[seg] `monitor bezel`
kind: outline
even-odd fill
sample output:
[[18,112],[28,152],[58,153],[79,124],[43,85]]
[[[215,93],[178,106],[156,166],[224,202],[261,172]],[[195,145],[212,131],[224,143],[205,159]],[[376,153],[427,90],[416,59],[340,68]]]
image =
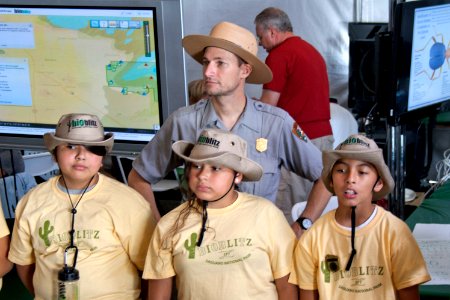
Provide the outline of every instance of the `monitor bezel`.
[[[183,31],[181,11],[181,2],[178,0],[140,0],[134,1],[96,0],[90,1],[82,0],[78,1],[70,0],[65,1],[37,0],[24,1],[20,0],[4,0],[1,5],[5,6],[30,7],[49,7],[74,8],[78,7],[106,9],[119,9],[123,8],[130,9],[154,9],[156,19],[154,23],[156,34],[156,45],[159,53],[158,62],[159,66],[158,83],[160,103],[160,121],[161,125],[171,112],[182,106],[185,106],[187,102],[187,93],[185,89],[186,75],[183,51],[181,45],[181,40],[183,35]],[[0,134],[0,148],[21,149],[45,151],[42,136],[38,136],[21,134]],[[136,156],[149,141],[117,140],[116,138],[112,154],[123,156]],[[49,126],[49,132],[56,126]]]
[[423,0],[419,1],[413,1],[403,2],[396,5],[394,15],[394,38],[393,45],[395,72],[395,82],[393,95],[394,99],[389,116],[394,124],[407,124],[428,117],[435,115],[439,112],[441,106],[450,100],[450,99],[444,99],[436,103],[429,104],[420,108],[408,109],[409,93],[409,87],[411,64],[412,50],[414,15],[416,8],[422,8],[450,4],[450,0]]

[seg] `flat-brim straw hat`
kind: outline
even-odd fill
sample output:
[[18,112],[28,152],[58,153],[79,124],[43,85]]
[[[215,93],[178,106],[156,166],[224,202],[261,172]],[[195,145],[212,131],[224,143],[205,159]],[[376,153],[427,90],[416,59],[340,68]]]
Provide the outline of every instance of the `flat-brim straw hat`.
[[215,25],[212,29],[209,35],[189,35],[183,38],[183,46],[186,51],[192,58],[202,64],[204,49],[208,47],[218,47],[233,53],[252,66],[252,72],[246,80],[247,83],[263,84],[271,81],[273,76],[269,67],[257,57],[258,45],[256,38],[251,32],[246,29],[232,23],[226,22],[222,22]]
[[382,198],[388,194],[393,190],[395,184],[388,167],[385,163],[382,151],[373,140],[361,135],[350,135],[347,139],[337,146],[335,150],[323,151],[323,165],[322,178],[327,189],[332,193],[334,193],[333,189],[330,185],[332,172],[332,168],[339,159],[354,159],[370,163],[376,168],[379,176],[383,182],[383,188],[378,192],[374,192],[373,199],[377,200]]
[[107,153],[111,152],[114,141],[113,134],[111,133],[104,134],[104,129],[102,124],[97,116],[89,114],[78,113],[70,114],[63,115],[59,120],[55,132],[44,133],[44,144],[51,153],[59,145],[64,143],[88,146],[104,146]]
[[221,166],[229,168],[243,175],[243,181],[257,181],[261,178],[263,171],[262,167],[257,163],[247,158],[247,142],[240,137],[229,132],[217,129],[207,129],[202,131],[196,143],[194,144],[187,141],[177,141],[172,146],[173,151],[179,156],[188,162],[200,164],[205,163],[217,166]]

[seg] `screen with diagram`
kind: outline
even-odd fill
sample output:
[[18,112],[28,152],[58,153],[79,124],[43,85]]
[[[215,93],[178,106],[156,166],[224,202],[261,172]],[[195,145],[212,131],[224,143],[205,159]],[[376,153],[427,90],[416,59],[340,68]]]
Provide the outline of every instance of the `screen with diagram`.
[[408,111],[431,105],[450,99],[450,3],[443,5],[439,5],[416,8],[414,14],[414,20],[412,36],[411,62],[409,88]]

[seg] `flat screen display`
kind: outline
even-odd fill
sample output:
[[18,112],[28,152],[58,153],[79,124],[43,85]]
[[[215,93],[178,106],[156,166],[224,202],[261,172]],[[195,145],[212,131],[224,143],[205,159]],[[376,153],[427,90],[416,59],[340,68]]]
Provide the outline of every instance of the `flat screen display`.
[[148,142],[159,128],[162,121],[156,27],[156,9],[151,7],[113,7],[13,6],[0,5],[0,134],[13,135],[41,136],[54,128],[60,116],[67,113],[90,113],[99,116],[107,132],[114,132],[116,141]]
[[420,108],[450,99],[450,76],[449,72],[450,64],[450,4],[416,8],[414,12],[414,20],[412,36],[411,66],[410,73],[408,111]]
[[395,101],[391,115],[400,123],[405,123],[427,117],[436,113],[441,103],[450,99],[450,0],[424,0],[422,1],[412,1],[401,3],[396,6],[394,25],[395,77]]

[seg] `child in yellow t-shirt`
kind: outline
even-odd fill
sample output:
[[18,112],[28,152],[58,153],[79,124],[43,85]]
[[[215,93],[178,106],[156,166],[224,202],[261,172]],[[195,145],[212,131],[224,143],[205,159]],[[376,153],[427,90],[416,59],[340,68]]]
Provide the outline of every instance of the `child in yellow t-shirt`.
[[262,175],[261,165],[247,158],[247,144],[243,139],[229,132],[216,129],[207,129],[201,133],[195,145],[185,141],[175,142],[172,146],[173,151],[187,162],[186,171],[189,190],[187,201],[162,217],[158,223],[151,241],[144,270],[143,277],[149,280],[149,299],[169,299],[172,291],[172,279],[176,279],[178,294],[178,299],[235,299],[253,299],[264,300],[297,299],[297,288],[287,281],[291,266],[295,236],[281,211],[271,202],[260,197],[236,191],[234,187],[242,181],[257,181]]
[[39,185],[23,197],[17,206],[9,259],[16,264],[18,274],[26,287],[36,299],[56,299],[58,291],[63,293],[64,289],[58,289],[57,279],[68,275],[66,271],[79,271],[79,299],[86,299],[139,299],[141,285],[140,272],[143,268],[149,240],[155,226],[149,205],[143,197],[131,188],[111,178],[99,173],[105,155],[111,152],[113,145],[113,134],[105,133],[98,116],[87,114],[68,114],[61,117],[55,131],[44,135],[44,143],[58,164],[61,174]]
[[327,188],[338,197],[338,208],[326,214],[314,223],[312,227],[303,234],[296,247],[294,257],[294,266],[289,281],[300,286],[300,299],[395,299],[408,300],[419,299],[418,285],[430,280],[426,265],[419,248],[409,229],[404,222],[389,212],[371,202],[389,194],[394,186],[394,181],[384,161],[382,151],[373,140],[361,135],[351,135],[334,150],[323,152],[323,167],[322,178]]

